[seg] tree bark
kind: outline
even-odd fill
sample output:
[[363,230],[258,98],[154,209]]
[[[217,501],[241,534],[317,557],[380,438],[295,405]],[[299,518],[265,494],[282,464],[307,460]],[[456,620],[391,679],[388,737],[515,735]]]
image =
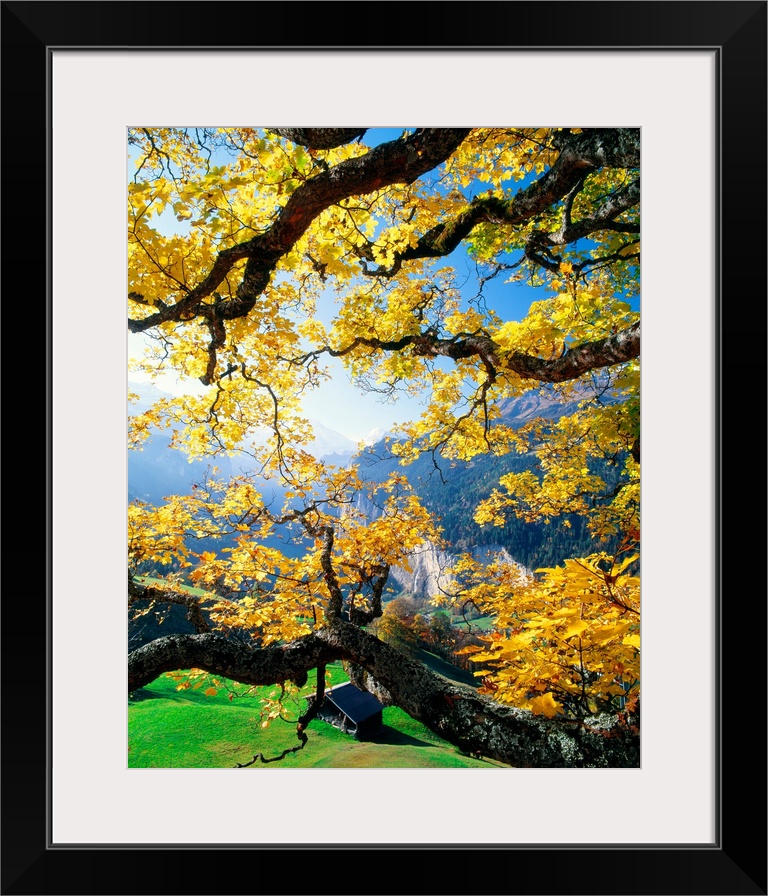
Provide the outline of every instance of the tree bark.
[[[393,184],[409,184],[447,159],[472,129],[424,128],[407,137],[383,144],[360,157],[349,159],[308,180],[293,193],[269,229],[251,240],[221,251],[205,279],[174,305],[158,305],[158,311],[142,319],[128,319],[131,332],[143,332],[164,322],[187,320],[199,315],[219,322],[247,316],[268,284],[279,259],[289,251],[319,213],[331,205],[355,195],[363,195]],[[479,198],[453,219],[439,224],[420,237],[416,244],[395,256],[393,269],[366,273],[390,276],[406,260],[449,255],[479,222],[513,225],[523,224],[568,195],[588,173],[605,166],[630,168],[640,165],[639,129],[590,129],[581,133],[560,136],[560,154],[550,169],[535,182],[509,200],[492,197]],[[604,207],[584,222],[578,222],[558,235],[558,244],[575,240],[601,227],[608,227],[616,216],[639,202],[639,180],[605,200]],[[235,297],[218,301],[215,306],[202,306],[202,300],[211,295],[240,259],[249,259]],[[301,133],[304,141],[324,139],[309,132],[328,129],[276,129],[280,134]],[[357,134],[357,129],[335,129],[341,132]]]
[[323,349],[333,356],[338,357],[348,354],[361,344],[384,351],[400,351],[410,346],[415,355],[423,357],[443,356],[456,360],[478,356],[490,371],[508,370],[525,379],[533,379],[548,383],[559,383],[576,379],[589,371],[623,363],[640,357],[641,324],[637,321],[625,329],[602,339],[584,343],[567,349],[559,358],[547,359],[519,352],[508,354],[489,336],[482,334],[447,339],[439,338],[432,330],[419,334],[409,335],[390,341],[369,337],[358,337],[342,350]]
[[[512,226],[524,224],[564,198],[581,183],[588,174],[603,167],[635,168],[640,164],[639,129],[614,129],[593,129],[577,135],[563,135],[560,140],[561,153],[551,168],[529,186],[510,199],[491,196],[478,197],[453,219],[438,224],[419,238],[415,245],[396,254],[391,269],[365,272],[373,275],[390,276],[397,272],[404,261],[447,256],[482,222]],[[612,229],[612,222],[619,215],[640,202],[639,178],[607,198],[592,217],[560,229],[557,237],[558,246],[573,242],[599,229]],[[546,243],[549,235],[542,235]]]
[[[360,157],[349,159],[314,177],[295,190],[269,229],[248,241],[220,252],[211,270],[201,283],[173,305],[164,305],[157,312],[142,319],[129,319],[130,332],[143,332],[164,322],[188,320],[198,315],[224,321],[247,316],[268,284],[278,262],[304,233],[318,214],[333,204],[355,195],[365,194],[395,184],[409,184],[447,159],[471,130],[428,128],[419,130],[406,138],[382,144]],[[214,306],[201,306],[202,300],[213,293],[235,264],[242,259],[248,260],[235,298],[219,300]]]
[[195,667],[249,685],[266,685],[288,680],[305,685],[309,669],[341,659],[353,663],[367,673],[355,679],[397,706],[464,752],[480,755],[514,766],[536,768],[639,767],[639,732],[636,724],[626,724],[607,714],[579,721],[550,719],[495,702],[469,688],[453,684],[354,625],[339,620],[313,634],[283,646],[252,649],[215,634],[177,635],[159,639],[129,654],[129,692],[146,685],[164,672]]
[[267,129],[284,137],[292,142],[313,150],[329,150],[348,143],[355,139],[363,136],[368,128],[295,128],[291,127],[283,128],[277,127]]

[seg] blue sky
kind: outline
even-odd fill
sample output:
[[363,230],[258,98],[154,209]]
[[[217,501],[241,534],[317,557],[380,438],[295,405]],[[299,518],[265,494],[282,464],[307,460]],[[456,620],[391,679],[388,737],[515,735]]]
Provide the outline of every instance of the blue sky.
[[[429,396],[416,397],[398,393],[394,401],[373,393],[365,393],[352,383],[340,360],[327,357],[325,361],[333,376],[310,393],[305,394],[303,405],[306,416],[316,420],[356,442],[368,437],[373,430],[387,431],[396,424],[407,422],[419,417]],[[544,297],[541,291],[503,282],[503,276],[486,284],[484,292],[487,297],[487,305],[505,319],[519,319],[525,314],[532,300]],[[203,387],[194,380],[177,381],[172,375],[152,380],[158,388],[175,395],[203,391]],[[472,265],[462,247],[451,256],[461,275],[465,265]],[[328,293],[326,307],[318,306],[318,317],[327,321],[333,312],[333,295]],[[129,338],[129,350],[138,352],[143,344],[143,337],[131,334]],[[475,282],[470,279],[467,289],[467,299],[476,292]]]
[[[362,392],[352,384],[340,361],[336,359],[329,359],[334,378],[309,395],[304,400],[305,413],[310,417],[356,441],[365,437],[374,429],[387,430],[397,423],[405,423],[420,416],[429,395],[414,397],[399,393],[395,402],[384,400],[382,396]],[[488,306],[506,320],[519,319],[524,316],[532,300],[542,298],[542,291],[504,283],[502,276],[484,286]],[[460,279],[464,270],[474,266],[461,246],[448,259],[455,264]],[[466,299],[476,293],[476,282],[473,276],[467,282]],[[318,308],[318,317],[325,319],[327,313],[332,313],[333,297],[329,297],[327,309]]]

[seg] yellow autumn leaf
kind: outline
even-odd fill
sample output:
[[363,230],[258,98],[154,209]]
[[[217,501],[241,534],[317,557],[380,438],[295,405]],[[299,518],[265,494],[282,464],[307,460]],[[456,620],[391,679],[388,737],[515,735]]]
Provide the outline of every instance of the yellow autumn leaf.
[[598,644],[603,643],[621,636],[631,628],[632,622],[622,622],[612,626],[608,626],[597,629],[593,632],[593,643]]
[[563,634],[563,638],[567,639],[580,634],[589,627],[589,623],[583,620],[579,620],[570,624]]
[[551,693],[547,693],[541,696],[533,698],[530,702],[532,712],[537,715],[544,715],[548,718],[552,718],[556,716],[558,712],[562,709],[562,705],[556,701]]

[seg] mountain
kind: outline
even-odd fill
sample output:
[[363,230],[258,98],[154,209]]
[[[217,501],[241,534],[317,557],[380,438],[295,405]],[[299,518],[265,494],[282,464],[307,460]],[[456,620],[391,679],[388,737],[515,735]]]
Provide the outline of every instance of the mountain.
[[[405,592],[430,597],[446,592],[455,581],[448,571],[459,558],[459,553],[440,549],[430,543],[415,551],[410,561],[410,570],[395,566],[391,571],[390,576]],[[498,559],[508,564],[514,564],[520,567],[523,572],[531,572],[515,560],[505,548],[497,544],[482,544],[469,551],[478,562],[488,564]]]
[[[258,474],[259,466],[253,458],[244,453],[236,456],[221,455],[215,458],[192,460],[181,450],[169,448],[171,437],[168,431],[154,430],[141,449],[128,451],[128,500],[140,499],[155,505],[160,504],[166,495],[191,493],[193,483],[199,483],[214,466],[218,469],[217,477],[225,480],[240,475]],[[311,421],[315,432],[315,438],[308,449],[318,458],[339,466],[346,465],[359,448],[354,441],[316,421]],[[128,406],[129,416],[143,412],[160,399],[173,397],[151,384],[129,382],[128,390],[139,395],[139,401]],[[272,497],[282,491],[275,483],[261,481]]]
[[580,399],[574,399],[564,400],[551,389],[544,387],[540,390],[529,392],[517,398],[503,399],[498,403],[502,421],[513,428],[518,428],[536,418],[555,420],[567,413],[573,413],[576,409]]
[[384,440],[388,437],[393,435],[391,431],[378,427],[369,431],[362,441],[365,446],[372,446]]
[[[395,470],[405,476],[423,504],[438,521],[450,555],[456,552],[505,551],[514,561],[529,570],[559,565],[566,557],[584,555],[596,549],[583,517],[571,515],[553,519],[549,522],[527,523],[510,514],[502,527],[478,525],[474,519],[475,509],[491,492],[505,473],[536,470],[536,457],[531,453],[521,455],[514,453],[502,456],[479,455],[468,461],[434,459],[429,453],[403,467],[391,452],[391,447],[382,441],[365,449],[355,458],[364,479],[373,482],[382,482]],[[554,390],[543,389],[539,392],[500,402],[501,422],[515,429],[537,417],[554,420],[577,409],[578,399],[563,401]],[[412,577],[393,572],[404,589],[419,593],[436,593],[439,581],[439,569],[447,564],[435,551],[426,550],[422,558],[417,558]],[[609,483],[610,475],[603,470]]]
[[310,420],[315,436],[308,449],[315,457],[337,465],[346,465],[358,450],[358,444],[345,436],[327,427],[318,421]]
[[[478,456],[469,461],[436,461],[428,454],[402,467],[384,438],[359,450],[353,441],[315,421],[315,440],[311,446],[316,456],[338,466],[357,462],[363,479],[381,483],[394,471],[404,474],[426,508],[437,518],[449,547],[445,554],[429,545],[414,558],[411,572],[393,570],[392,578],[403,590],[424,594],[437,594],[443,571],[460,551],[503,553],[527,569],[558,565],[567,557],[591,552],[596,548],[581,516],[555,519],[548,523],[526,523],[510,515],[503,527],[481,527],[473,520],[477,504],[488,496],[504,473],[535,469],[534,455]],[[168,494],[190,494],[192,483],[200,481],[215,462],[221,478],[258,472],[252,458],[223,456],[215,459],[190,461],[183,452],[169,448],[169,435],[154,431],[141,451],[130,451],[128,460],[129,500],[138,498],[156,505]],[[546,390],[501,402],[502,422],[517,428],[537,416],[553,420],[575,409],[576,401],[562,402],[554,391]],[[141,410],[165,395],[152,385],[130,385],[142,398],[131,408]],[[281,495],[283,489],[274,482],[262,482],[266,500]],[[372,517],[378,512],[373,506],[365,512]]]

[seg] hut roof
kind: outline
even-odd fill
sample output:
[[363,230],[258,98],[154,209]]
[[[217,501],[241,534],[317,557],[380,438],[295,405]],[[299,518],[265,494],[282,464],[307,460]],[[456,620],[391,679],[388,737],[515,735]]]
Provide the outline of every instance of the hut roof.
[[350,681],[334,686],[326,694],[326,699],[332,703],[355,723],[359,723],[383,710],[383,704],[373,695],[359,689]]

